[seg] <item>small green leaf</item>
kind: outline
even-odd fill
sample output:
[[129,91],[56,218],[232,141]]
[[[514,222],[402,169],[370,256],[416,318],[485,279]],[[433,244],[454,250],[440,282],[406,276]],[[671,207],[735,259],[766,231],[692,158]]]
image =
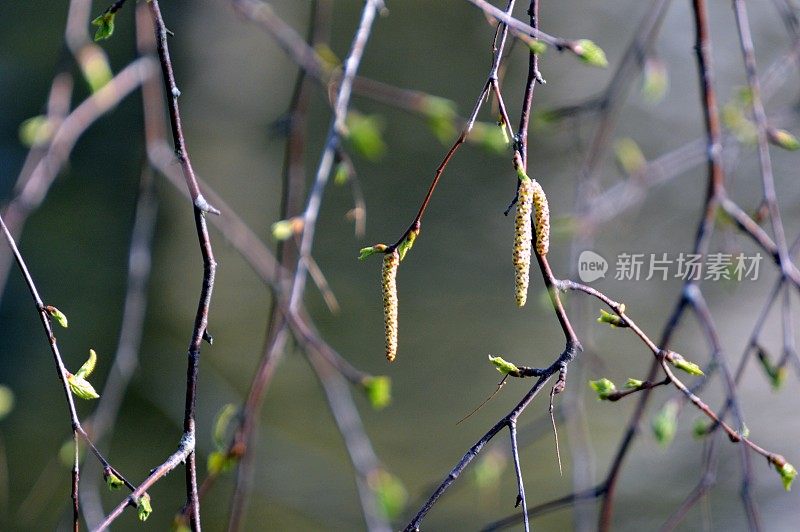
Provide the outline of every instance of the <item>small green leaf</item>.
[[399,255],[400,261],[404,260],[406,253],[411,250],[418,235],[420,231],[418,229],[410,231],[403,241],[400,244],[397,249]]
[[590,387],[596,392],[599,400],[607,400],[609,396],[617,391],[615,384],[607,378],[603,378],[589,382]]
[[710,427],[708,423],[705,418],[700,418],[695,421],[693,428],[693,436],[699,439],[705,437],[709,433]]
[[669,400],[662,408],[653,419],[652,424],[653,432],[657,442],[663,446],[668,446],[674,438],[677,428],[677,421],[678,405]]
[[583,39],[576,42],[574,48],[574,51],[583,62],[591,66],[605,68],[608,66],[608,62],[605,53],[597,44],[590,40],[586,39]]
[[151,500],[149,494],[146,493],[141,496],[137,502],[137,515],[139,520],[143,522],[147,520],[153,510],[152,509]]
[[213,451],[208,455],[207,462],[207,470],[210,476],[215,476],[230,471],[236,462],[236,458],[228,455],[227,451]]
[[492,357],[490,354],[488,357],[490,362],[501,374],[506,375],[519,375],[519,368],[515,365],[511,363],[506,361],[500,356]]
[[300,217],[294,217],[286,220],[280,220],[272,224],[271,229],[273,238],[278,241],[285,241],[301,231],[304,225],[303,219]]
[[468,139],[471,143],[479,145],[491,153],[500,154],[506,154],[508,150],[508,138],[501,129],[494,124],[483,122],[476,122],[469,134]]
[[226,446],[226,435],[231,421],[236,414],[238,409],[236,405],[229,403],[223,406],[216,415],[213,426],[212,437],[214,444],[218,450],[223,450]]
[[85,400],[97,399],[99,396],[91,384],[83,378],[76,376],[78,375],[69,374],[67,378],[68,383],[73,394]]
[[0,384],[0,420],[4,419],[14,408],[15,398],[13,391],[6,385]]
[[759,362],[770,381],[771,386],[775,390],[779,390],[782,386],[785,380],[787,374],[787,370],[786,366],[776,366],[772,363],[768,354],[763,348],[758,347],[757,357]]
[[39,146],[48,142],[52,137],[54,128],[45,115],[39,115],[30,118],[22,122],[19,128],[19,136],[21,143],[27,147]]
[[531,119],[533,127],[539,129],[539,130],[544,129],[551,125],[558,123],[564,116],[556,109],[542,109],[533,111]]
[[668,72],[664,63],[656,58],[648,58],[645,63],[643,74],[642,88],[641,91],[644,99],[647,103],[654,104],[658,103],[662,101],[668,89],[669,83]]
[[380,510],[387,519],[392,520],[398,517],[405,508],[408,498],[407,492],[402,482],[394,475],[382,468],[374,469],[368,476],[367,481],[370,488],[375,493]]
[[742,105],[732,102],[727,104],[722,108],[721,117],[724,124],[734,135],[738,141],[744,144],[756,144],[758,136],[757,126],[745,116]]
[[88,378],[94,370],[96,365],[97,359],[97,354],[93,349],[89,349],[89,357],[86,362],[82,365],[76,373],[75,376],[82,379]]
[[182,522],[177,516],[176,519],[173,523],[171,528],[172,532],[191,532],[191,528],[183,521]]
[[332,49],[326,43],[319,43],[314,46],[314,50],[323,62],[325,67],[331,70],[340,66],[341,66],[341,61]]
[[364,260],[374,254],[378,253],[382,253],[386,251],[387,247],[385,244],[377,244],[370,247],[361,248],[359,254],[359,260]]
[[555,217],[551,212],[551,227],[550,231],[551,239],[561,238],[562,239],[567,240],[577,235],[583,229],[577,217],[567,215]]
[[347,116],[346,123],[348,133],[347,138],[355,150],[359,152],[362,156],[371,161],[376,161],[384,155],[386,148],[382,135],[383,121],[381,117],[376,115],[364,115],[355,111],[350,111]]
[[273,223],[271,227],[272,235],[275,240],[282,241],[286,240],[291,237],[294,233],[292,229],[291,221],[287,220],[280,220],[280,221]]
[[47,305],[49,306],[45,306],[45,310],[58,322],[60,326],[64,328],[68,328],[68,320],[65,314],[57,308],[53,306]]
[[381,410],[390,404],[391,400],[391,379],[387,376],[372,376],[365,378],[362,382],[363,388],[370,403],[375,410]]
[[[75,443],[72,437],[64,441],[58,452],[58,456],[59,460],[63,466],[69,468],[73,467],[75,458]],[[79,459],[84,455],[84,446],[79,444]]]
[[627,175],[632,175],[640,173],[646,167],[647,163],[646,159],[637,143],[632,138],[622,138],[615,142],[614,149],[617,162]]
[[449,142],[455,137],[457,133],[456,129],[457,107],[453,101],[443,98],[429,95],[424,97],[421,103],[422,112],[428,117],[428,124],[433,133],[441,143]]
[[671,352],[667,358],[670,363],[677,368],[693,376],[703,376],[704,374],[700,366],[685,359],[684,357],[677,353]]
[[613,314],[601,309],[600,311],[600,315],[597,319],[597,323],[604,323],[608,324],[612,327],[628,327],[627,323],[619,315]]
[[776,470],[779,472],[784,488],[787,492],[790,491],[793,482],[797,476],[798,473],[795,467],[791,464],[785,461],[782,466],[778,467],[776,463]]
[[774,390],[779,390],[783,385],[786,379],[788,373],[788,369],[785,365],[783,366],[777,367],[774,375],[771,380],[771,384]]
[[744,424],[743,423],[741,427],[738,432],[738,433],[740,437],[745,439],[749,437],[750,433],[749,427],[748,427]]
[[124,481],[117,476],[111,471],[109,470],[104,474],[104,478],[107,486],[110,491],[117,491],[121,489],[124,485]]
[[628,378],[626,382],[625,387],[629,389],[636,389],[641,388],[641,386],[645,383],[642,381],[637,379],[629,378]]
[[770,129],[768,132],[768,137],[770,141],[777,146],[789,151],[795,151],[800,149],[800,142],[796,136],[785,130],[781,129]]
[[336,166],[334,170],[334,176],[333,181],[336,186],[343,186],[349,181],[350,177],[350,168],[348,164],[344,162],[339,162]]
[[102,50],[98,49],[92,49],[87,53],[85,58],[80,64],[84,76],[92,92],[95,93],[101,89],[112,79],[113,75],[110,66],[106,57]]
[[481,455],[473,470],[473,479],[479,490],[485,491],[496,489],[499,485],[503,474],[508,464],[508,460],[505,454],[499,452],[496,448],[488,451]]
[[98,41],[107,39],[111,37],[115,28],[115,19],[116,13],[107,11],[91,21],[91,24],[97,27],[94,37],[94,41]]
[[537,39],[531,39],[526,41],[526,43],[531,52],[536,55],[540,55],[544,54],[547,50],[547,45],[543,42]]
[[501,116],[497,123],[497,124],[500,129],[502,136],[504,144],[508,147],[511,143],[510,138],[509,138],[505,121]]
[[736,91],[736,101],[743,107],[751,107],[753,102],[753,94],[749,87],[744,86],[740,86]]

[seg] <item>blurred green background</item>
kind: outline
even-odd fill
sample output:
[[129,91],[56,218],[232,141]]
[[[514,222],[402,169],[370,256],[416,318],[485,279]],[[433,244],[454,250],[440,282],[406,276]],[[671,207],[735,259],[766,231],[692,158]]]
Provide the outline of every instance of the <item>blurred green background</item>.
[[[534,273],[528,307],[515,308],[510,253],[514,220],[502,214],[512,196],[515,176],[507,155],[467,144],[450,164],[427,214],[421,237],[400,270],[400,350],[394,366],[385,363],[378,261],[357,262],[359,247],[397,238],[409,223],[446,148],[419,117],[355,96],[352,108],[382,117],[386,154],[377,162],[354,156],[368,209],[366,239],[358,241],[345,214],[353,206],[349,188],[330,186],[325,195],[314,254],[341,303],[341,313],[332,316],[312,285],[306,301],[325,339],[357,367],[393,378],[393,405],[378,413],[355,391],[366,428],[383,463],[407,486],[408,506],[394,524],[403,525],[466,449],[528,390],[529,382],[511,381],[497,398],[463,424],[454,424],[493,391],[499,376],[485,361],[488,352],[531,366],[548,364],[562,348],[563,338]],[[271,247],[270,225],[278,219],[283,141],[273,126],[287,110],[296,69],[268,35],[234,15],[225,1],[162,2],[181,96],[187,142],[196,169]],[[45,300],[67,313],[71,327],[57,334],[68,368],[78,368],[91,346],[101,355],[94,383],[102,386],[120,328],[129,242],[143,150],[140,97],[136,92],[85,133],[44,203],[26,225],[20,246]],[[316,379],[301,355],[293,351],[285,358],[266,397],[257,444],[256,480],[245,528],[249,530],[355,530],[364,528],[349,461]],[[174,450],[179,438],[183,407],[185,356],[200,287],[201,263],[189,204],[159,177],[157,185],[160,204],[141,364],[127,393],[108,451],[114,464],[136,481]],[[0,306],[0,381],[15,393],[15,409],[0,422],[0,528],[10,530],[66,529],[69,524],[69,469],[58,460],[59,448],[71,437],[67,412],[45,339],[21,275],[12,269]],[[599,305],[572,306],[571,315],[588,350],[572,367],[564,404],[583,404],[586,422],[560,423],[564,477],[559,476],[551,432],[535,423],[547,414],[547,399],[539,398],[522,417],[522,463],[530,505],[572,492],[574,467],[589,481],[603,479],[634,402],[600,403],[585,391],[588,378],[644,378],[652,356],[629,334],[595,324]],[[479,11],[461,1],[396,0],[376,23],[360,71],[365,76],[452,99],[463,115],[469,112],[489,70],[492,31]],[[211,424],[222,404],[241,402],[261,352],[270,293],[215,229],[212,234],[219,267],[210,320],[215,345],[203,347],[198,418],[199,465],[212,449]],[[17,135],[20,122],[42,112],[63,41],[66,4],[34,0],[5,3],[0,29],[0,201],[8,201],[26,152]],[[604,88],[650,2],[542,1],[541,27],[555,36],[591,38],[606,50],[610,69],[588,68],[569,55],[548,51],[540,65],[547,84],[536,89],[536,110],[581,102]],[[703,134],[693,50],[693,24],[688,2],[673,3],[655,48],[669,71],[670,92],[657,106],[644,102],[635,78],[614,137],[633,137],[650,160]],[[703,442],[691,438],[696,411],[684,409],[675,440],[667,449],[655,443],[648,421],[673,390],[660,388],[623,473],[616,505],[616,530],[648,530],[660,525],[694,486],[701,470]],[[703,165],[651,190],[644,202],[599,229],[594,248],[613,263],[616,254],[689,251],[706,188]],[[484,450],[499,457],[496,482],[466,473],[430,513],[424,525],[428,530],[472,530],[512,512],[516,488],[505,433]],[[595,118],[589,116],[531,132],[530,172],[547,190],[554,218],[573,215],[575,187]],[[754,364],[741,384],[741,405],[755,442],[800,463],[796,373],[778,394]],[[730,361],[736,360],[776,274],[765,262],[757,282],[707,284],[707,295]],[[707,500],[690,511],[683,529],[746,529],[740,498],[739,450],[722,441],[717,483]],[[626,304],[632,316],[656,339],[677,297],[680,281],[615,281],[611,275],[595,285]],[[730,2],[710,2],[719,100],[727,102],[745,81]],[[767,530],[793,530],[800,519],[798,490],[786,494],[775,472],[757,458],[752,489]],[[772,1],[748,1],[761,71],[786,53],[790,42]],[[142,525],[130,511],[114,528],[165,530],[183,501],[183,472],[179,470],[151,489],[155,513]],[[788,239],[793,239],[800,224],[798,154],[771,150]],[[757,207],[761,189],[755,150],[746,146],[729,173],[732,193],[748,209]],[[334,3],[330,46],[340,58],[346,54],[363,2],[342,0]],[[116,72],[135,55],[132,4],[119,12],[115,37],[102,43]],[[517,116],[527,68],[526,52],[517,45],[509,59],[503,87],[511,116]],[[329,119],[324,92],[314,87],[307,164],[315,169]],[[229,475],[217,484],[202,505],[207,530],[224,529],[232,480]],[[781,112],[786,127],[797,134],[797,72],[791,69],[784,87],[768,104],[768,112]],[[703,365],[709,354],[696,325],[688,318],[671,347]],[[590,502],[578,514],[566,509],[533,521],[542,530],[594,524],[596,506]],[[568,235],[562,232],[550,247],[555,275],[566,278],[574,268]],[[310,2],[272,1],[283,18],[304,34]],[[716,233],[712,250],[754,252],[751,242],[725,227]],[[624,178],[609,155],[597,170],[604,187]],[[782,344],[777,313],[765,329],[765,345],[776,353]],[[723,392],[716,380],[703,397],[718,408]],[[75,104],[88,95],[88,88],[76,83]],[[92,413],[92,402],[78,404],[82,418]],[[107,511],[121,495],[105,494]],[[93,13],[100,14],[107,4],[95,1]],[[495,120],[486,110],[480,120]]]

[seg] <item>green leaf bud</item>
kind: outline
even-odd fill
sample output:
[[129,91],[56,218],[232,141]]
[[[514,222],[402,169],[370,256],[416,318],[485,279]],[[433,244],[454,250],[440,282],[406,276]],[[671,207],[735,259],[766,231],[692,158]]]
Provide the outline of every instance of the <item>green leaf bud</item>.
[[107,11],[91,21],[92,25],[97,27],[94,37],[95,41],[105,40],[112,36],[115,28],[115,19],[116,13]]
[[515,365],[505,360],[500,356],[493,357],[489,354],[488,358],[490,362],[501,374],[505,375],[509,375],[515,376],[519,375],[519,368]]
[[99,396],[93,387],[89,382],[82,378],[70,373],[67,377],[68,384],[73,394],[85,400],[97,399]]
[[606,378],[603,378],[589,382],[590,387],[596,392],[599,400],[607,400],[611,394],[616,393],[617,389],[613,382]]
[[146,493],[141,496],[137,502],[137,515],[139,520],[143,522],[147,520],[153,510],[152,509],[151,500],[149,494]]
[[597,44],[590,40],[587,39],[583,39],[576,42],[573,48],[573,50],[583,62],[591,66],[605,68],[608,66],[608,62],[605,53]]
[[58,322],[60,326],[64,328],[68,328],[68,320],[65,314],[57,308],[53,306],[48,305],[44,307],[47,312]]
[[361,248],[359,254],[359,260],[364,260],[374,254],[379,253],[384,253],[388,247],[384,244],[377,244],[369,247]]
[[652,424],[653,432],[657,442],[663,446],[668,446],[674,438],[677,428],[677,421],[678,405],[670,400],[660,410],[653,419]]
[[370,376],[363,379],[362,383],[363,389],[372,407],[376,410],[381,410],[390,404],[391,400],[391,379],[387,376]]

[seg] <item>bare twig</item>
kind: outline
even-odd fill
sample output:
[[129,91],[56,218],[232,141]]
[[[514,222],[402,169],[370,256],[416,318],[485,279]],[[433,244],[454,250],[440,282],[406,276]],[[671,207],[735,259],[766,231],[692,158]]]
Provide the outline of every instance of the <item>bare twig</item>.
[[205,212],[220,213],[207,202],[200,191],[185,144],[178,104],[180,93],[177,87],[167,44],[167,32],[157,0],[153,0],[148,4],[155,28],[157,48],[166,90],[175,151],[181,166],[194,208],[194,215],[203,261],[203,281],[188,353],[187,379],[183,434],[178,450],[140,485],[129,498],[118,506],[99,526],[104,529],[120,515],[128,503],[134,503],[147,487],[176,467],[179,462],[186,461],[186,481],[187,505],[190,509],[190,522],[193,530],[201,530],[200,505],[197,492],[196,459],[194,451],[195,439],[195,415],[200,347],[207,329],[209,307],[213,289],[216,266],[205,219]]
[[306,257],[310,256],[313,244],[317,218],[323,194],[342,135],[346,132],[345,121],[351,94],[353,79],[358,69],[375,17],[383,3],[377,0],[367,0],[345,64],[343,74],[334,108],[334,113],[317,170],[315,179],[304,210],[302,214],[303,226],[298,260],[289,301],[289,308],[292,312],[299,307],[304,293],[307,269]]
[[58,377],[62,385],[68,407],[75,446],[75,458],[73,464],[72,477],[73,529],[78,530],[79,509],[78,494],[80,477],[79,476],[79,462],[78,439],[80,435],[103,466],[104,470],[108,470],[121,479],[126,486],[133,490],[133,485],[117,470],[111,466],[109,462],[100,452],[94,444],[80,422],[75,406],[73,395],[68,382],[68,372],[63,362],[52,327],[48,307],[43,303],[29,270],[2,216],[0,216],[0,227],[8,244],[11,249],[16,262],[24,278],[46,334],[54,360]]
[[[3,214],[10,232],[15,238],[19,238],[23,226],[28,216],[40,206],[56,177],[63,167],[80,136],[98,119],[109,111],[150,77],[157,73],[153,58],[143,57],[136,60],[122,70],[108,83],[89,97],[64,118],[54,133],[45,153],[28,175],[26,165],[17,182],[14,197],[4,210]],[[4,284],[12,259],[10,254],[3,252],[0,255],[0,285]],[[65,79],[61,83],[69,84]]]
[[[151,170],[147,167],[142,174],[139,199],[137,205],[128,258],[128,278],[121,327],[117,349],[95,412],[87,423],[90,432],[98,446],[112,429],[117,416],[128,385],[138,365],[138,356],[147,304],[147,289],[151,265],[151,246],[155,226],[157,206],[152,180]],[[84,518],[90,527],[101,521],[104,515],[100,500],[100,476],[94,471],[83,484],[80,497],[84,500]]]

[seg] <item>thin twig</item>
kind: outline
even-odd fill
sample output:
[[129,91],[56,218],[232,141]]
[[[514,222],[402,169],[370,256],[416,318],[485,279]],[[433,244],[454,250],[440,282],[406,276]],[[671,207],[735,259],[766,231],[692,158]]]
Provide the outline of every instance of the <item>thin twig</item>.
[[84,440],[104,468],[114,473],[127,486],[133,490],[132,484],[116,469],[112,467],[109,462],[100,452],[94,444],[82,426],[75,407],[74,398],[67,379],[69,374],[63,362],[52,327],[48,310],[41,297],[25,262],[2,216],[0,216],[0,227],[27,285],[46,335],[53,357],[59,379],[66,398],[76,450],[76,457],[73,465],[72,482],[72,494],[74,514],[73,525],[76,530],[79,512],[78,507],[79,473],[79,460],[77,441],[79,436]]
[[305,209],[302,214],[303,227],[297,265],[294,275],[289,303],[289,311],[295,311],[301,303],[305,287],[307,268],[306,257],[311,255],[314,239],[317,218],[322,199],[322,195],[330,174],[336,151],[343,135],[346,131],[345,122],[351,94],[353,79],[358,69],[375,18],[383,2],[376,0],[367,0],[347,58],[334,109],[334,115],[331,122],[312,188]]
[[[129,383],[138,365],[138,357],[147,305],[147,289],[152,259],[152,242],[156,219],[157,205],[152,180],[152,171],[147,168],[143,170],[128,257],[128,278],[119,338],[117,349],[95,412],[87,422],[91,434],[98,445],[112,430]],[[99,476],[94,470],[84,482],[81,496],[84,501],[84,519],[91,527],[102,520],[104,513],[101,505]]]
[[[26,163],[15,187],[15,194],[2,213],[11,234],[15,238],[19,238],[27,217],[40,206],[55,179],[67,161],[78,140],[89,127],[101,117],[106,114],[138,87],[157,72],[155,63],[151,57],[143,57],[134,61],[123,69],[102,88],[90,96],[63,119],[54,133],[45,153],[28,174]],[[0,286],[4,286],[13,257],[5,252],[0,252]],[[70,87],[59,87],[59,91],[69,91],[71,86],[67,80],[61,80]]]
[[520,462],[517,440],[516,420],[509,420],[508,426],[510,435],[511,449],[517,482],[518,494],[515,506],[517,507],[521,505],[523,509],[523,516],[524,528],[526,532],[530,532],[530,526],[527,512],[524,511],[527,507],[524,485]]
[[789,261],[788,250],[776,195],[772,164],[769,152],[767,133],[768,126],[766,113],[762,99],[760,85],[757,73],[756,60],[746,5],[742,0],[733,0],[735,14],[750,95],[750,102],[756,123],[757,137],[757,142],[764,199],[770,214],[770,219],[778,255],[779,265],[784,275],[788,275]]
[[346,382],[335,368],[331,366],[319,352],[312,348],[306,348],[308,359],[321,383],[331,412],[341,435],[356,474],[356,482],[364,520],[368,530],[372,532],[388,532],[392,530],[381,510],[376,490],[373,485],[382,473],[379,461],[367,436]]
[[[190,193],[194,209],[194,217],[201,251],[203,258],[203,280],[190,343],[189,342],[185,409],[183,429],[184,433],[178,451],[166,462],[156,469],[164,474],[180,462],[186,460],[186,481],[187,505],[192,509],[190,522],[193,530],[201,530],[200,509],[197,491],[196,458],[194,451],[195,435],[195,412],[197,397],[197,384],[200,348],[207,327],[210,302],[213,289],[216,265],[205,219],[206,212],[220,213],[207,202],[200,191],[185,144],[178,102],[180,92],[176,84],[167,41],[167,31],[162,17],[158,0],[151,0],[148,4],[155,28],[157,50],[168,100],[169,113],[175,151],[182,168],[187,187]],[[101,526],[108,526],[121,512],[125,505],[124,501],[113,513],[106,518]],[[153,473],[134,493],[138,497],[147,481],[155,482],[159,477]],[[178,457],[178,462],[172,462]],[[135,500],[129,497],[129,502]]]

